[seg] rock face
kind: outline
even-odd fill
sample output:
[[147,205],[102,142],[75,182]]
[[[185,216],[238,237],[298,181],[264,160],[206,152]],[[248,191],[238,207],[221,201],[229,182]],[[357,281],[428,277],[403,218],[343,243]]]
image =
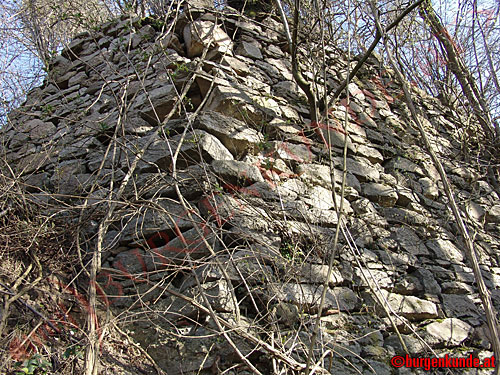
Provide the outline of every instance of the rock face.
[[[174,24],[163,25],[157,20],[120,20],[104,25],[99,32],[81,34],[53,62],[45,83],[30,93],[23,107],[11,113],[2,133],[1,153],[25,189],[27,202],[49,215],[69,215],[66,220],[77,223],[81,207],[87,206],[84,251],[96,249],[97,223],[103,221],[110,201],[117,203],[104,237],[101,272],[97,276],[100,294],[110,309],[146,319],[124,318],[132,335],[169,374],[212,373],[243,365],[228,338],[261,373],[273,373],[269,350],[259,340],[286,354],[279,366],[305,363],[312,324],[326,287],[320,338],[322,352],[315,352],[316,362],[327,348],[335,354],[333,371],[344,373],[390,373],[387,360],[401,349],[385,312],[389,310],[409,347],[420,356],[430,356],[420,337],[438,352],[445,347],[449,354],[464,358],[464,350],[487,350],[487,340],[474,340],[474,333],[484,322],[475,283],[434,168],[409,119],[405,105],[396,99],[401,93],[390,72],[368,63],[350,85],[351,99],[344,197],[339,197],[343,180],[342,129],[334,126],[326,132],[313,132],[302,93],[291,79],[290,55],[279,47],[284,39],[279,23],[270,18],[259,24],[214,10],[184,12]],[[434,140],[456,193],[466,205],[462,214],[475,231],[482,270],[490,289],[500,289],[499,240],[500,218],[499,193],[471,165],[456,159],[458,142],[449,123],[461,124],[460,114],[445,110],[437,99],[413,92],[433,128]],[[338,86],[345,62],[335,53],[327,53],[329,86]],[[341,205],[345,230],[337,249],[332,248]],[[331,108],[332,116],[343,120],[345,107]],[[333,170],[329,167],[327,146],[333,148]],[[326,264],[335,255],[333,272],[329,273]],[[219,335],[221,325],[228,336]],[[324,142],[329,131],[330,145]],[[11,175],[2,165],[2,174]]]

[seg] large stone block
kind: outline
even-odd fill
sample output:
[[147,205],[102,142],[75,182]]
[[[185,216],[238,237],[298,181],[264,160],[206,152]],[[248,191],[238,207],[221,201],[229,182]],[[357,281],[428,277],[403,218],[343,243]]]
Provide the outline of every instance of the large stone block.
[[197,20],[185,26],[183,33],[188,57],[191,58],[201,55],[205,47],[212,45],[211,53],[217,52],[221,54],[227,54],[232,55],[233,42],[229,36],[223,31],[221,27],[210,21]]

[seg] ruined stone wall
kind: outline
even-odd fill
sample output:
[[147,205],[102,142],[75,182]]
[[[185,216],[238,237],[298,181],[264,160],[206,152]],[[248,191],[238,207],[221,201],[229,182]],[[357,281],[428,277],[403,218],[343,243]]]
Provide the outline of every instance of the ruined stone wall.
[[[23,106],[10,115],[9,124],[3,128],[2,154],[31,201],[42,211],[61,216],[74,223],[83,218],[81,248],[89,254],[97,247],[97,229],[112,201],[117,204],[103,242],[102,267],[97,279],[101,306],[125,314],[129,330],[168,374],[209,373],[215,368],[226,369],[242,361],[218,330],[207,306],[223,321],[238,349],[263,373],[274,372],[271,359],[276,357],[264,342],[285,356],[276,366],[289,369],[303,365],[323,286],[328,285],[315,362],[328,350],[332,350],[333,361],[322,366],[333,373],[408,373],[391,366],[390,357],[404,353],[400,342],[375,294],[385,303],[413,356],[491,357],[488,332],[474,281],[437,172],[421,143],[391,72],[374,63],[367,64],[349,86],[350,95],[345,198],[341,198],[344,101],[331,109],[330,126],[310,127],[306,97],[292,80],[290,61],[280,23],[270,18],[259,24],[231,13],[185,11],[173,21],[123,18],[78,36],[53,62],[44,86],[32,90]],[[500,213],[499,196],[476,165],[464,160],[460,141],[467,136],[461,116],[414,88],[426,128],[452,182],[465,219],[474,235],[481,266],[496,308],[500,308]],[[345,62],[338,51],[328,50],[328,87],[337,87],[345,76]],[[342,201],[346,222],[337,251],[332,247],[338,216],[336,208]],[[130,168],[134,168],[122,196],[116,195]],[[327,262],[335,250],[334,271],[327,280]],[[333,152],[334,170],[329,169],[327,139]],[[304,55],[303,68],[311,79],[311,64]],[[174,175],[172,161],[176,148],[179,152]]]

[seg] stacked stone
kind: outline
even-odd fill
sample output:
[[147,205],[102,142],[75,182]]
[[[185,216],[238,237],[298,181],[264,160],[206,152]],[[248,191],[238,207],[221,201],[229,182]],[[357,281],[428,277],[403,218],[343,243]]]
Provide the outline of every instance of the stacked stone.
[[[187,333],[201,322],[200,312],[187,302],[151,285],[176,277],[172,288],[203,303],[193,271],[193,267],[213,308],[222,317],[231,319],[238,307],[242,321],[255,334],[271,323],[305,338],[311,323],[305,317],[316,314],[323,285],[328,286],[321,335],[324,346],[338,353],[331,372],[355,373],[351,365],[363,372],[392,373],[386,360],[403,349],[373,292],[377,292],[387,308],[403,317],[395,320],[411,353],[425,355],[429,348],[417,339],[416,331],[435,352],[464,357],[464,351],[490,355],[485,324],[473,275],[469,267],[437,173],[421,143],[391,72],[372,60],[349,85],[350,103],[344,100],[330,110],[329,125],[310,126],[306,99],[293,80],[281,24],[271,17],[258,24],[238,15],[188,9],[173,21],[122,18],[76,37],[53,61],[45,84],[29,93],[25,104],[11,114],[3,132],[3,154],[23,183],[28,199],[51,213],[86,203],[92,210],[89,221],[98,222],[140,150],[148,143],[114,214],[114,222],[106,234],[99,283],[113,309],[134,307],[145,313],[136,295],[162,313],[162,318]],[[499,309],[500,284],[499,247],[500,211],[499,196],[478,168],[460,160],[461,115],[444,108],[439,101],[414,88],[426,127],[454,186],[465,220],[477,232],[476,243],[485,280]],[[218,353],[207,349],[217,340],[210,336],[210,323],[192,333],[200,340],[184,339],[185,348],[179,353],[175,342],[156,328],[135,323],[136,337],[163,368],[173,373],[195,373],[200,366],[209,370],[223,353],[222,367],[238,361],[228,345],[218,344]],[[327,280],[327,265],[341,204],[358,253],[350,252],[342,238],[333,272]],[[345,62],[336,50],[328,51],[330,89],[337,87],[345,76]],[[205,51],[205,60],[183,102],[185,108],[169,116],[184,85],[196,69]],[[342,149],[346,135],[343,122],[346,109],[349,115],[345,198],[339,198],[342,182]],[[180,144],[177,179],[172,174],[172,151]],[[252,352],[252,346],[240,338],[237,344],[244,354]],[[303,362],[306,350],[298,345],[292,356]],[[335,170],[329,171],[327,146],[333,150]],[[189,208],[181,203],[175,185],[189,202]],[[88,224],[87,237],[95,236],[96,226]],[[250,359],[261,367],[267,362],[257,357]],[[305,76],[314,77],[304,62]],[[194,320],[179,320],[180,313]],[[90,252],[96,243],[87,243]]]

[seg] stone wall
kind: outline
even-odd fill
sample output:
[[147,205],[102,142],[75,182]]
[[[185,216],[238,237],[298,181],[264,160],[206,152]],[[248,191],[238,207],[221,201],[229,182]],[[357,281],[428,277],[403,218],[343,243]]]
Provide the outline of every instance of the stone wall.
[[[331,349],[333,361],[323,365],[333,373],[409,373],[392,367],[389,359],[404,352],[385,311],[390,311],[406,345],[413,356],[491,357],[488,331],[472,273],[437,172],[421,143],[393,74],[372,60],[349,86],[350,95],[345,197],[341,200],[344,100],[330,111],[329,125],[309,126],[307,100],[292,79],[290,60],[280,22],[269,18],[258,24],[232,13],[185,11],[173,21],[122,18],[79,36],[54,60],[44,85],[31,91],[25,104],[10,115],[9,124],[3,128],[2,154],[22,182],[27,198],[43,211],[77,222],[83,216],[82,248],[90,254],[96,247],[97,229],[111,203],[116,205],[103,243],[102,268],[97,278],[102,306],[122,314],[135,338],[168,374],[215,373],[243,362],[226,337],[264,374],[304,364],[323,286],[328,285],[316,357]],[[500,214],[499,193],[491,187],[481,169],[461,153],[461,139],[466,136],[461,116],[419,90],[413,89],[424,124],[452,182],[465,219],[474,237],[482,269],[496,308],[500,308]],[[345,76],[345,62],[340,52],[328,50],[328,87],[337,87]],[[346,216],[338,250],[332,249],[340,204]],[[211,313],[219,317],[222,327],[235,330],[222,337]],[[116,194],[131,168],[135,168],[121,196]],[[332,275],[327,274],[328,258],[336,251]],[[273,353],[270,346],[286,357],[272,365]],[[329,170],[328,143],[333,152],[334,171]],[[176,148],[179,152],[174,175],[172,161]],[[312,64],[304,54],[303,67],[306,72]],[[246,373],[243,365],[229,373]],[[177,107],[184,89],[186,96]]]

